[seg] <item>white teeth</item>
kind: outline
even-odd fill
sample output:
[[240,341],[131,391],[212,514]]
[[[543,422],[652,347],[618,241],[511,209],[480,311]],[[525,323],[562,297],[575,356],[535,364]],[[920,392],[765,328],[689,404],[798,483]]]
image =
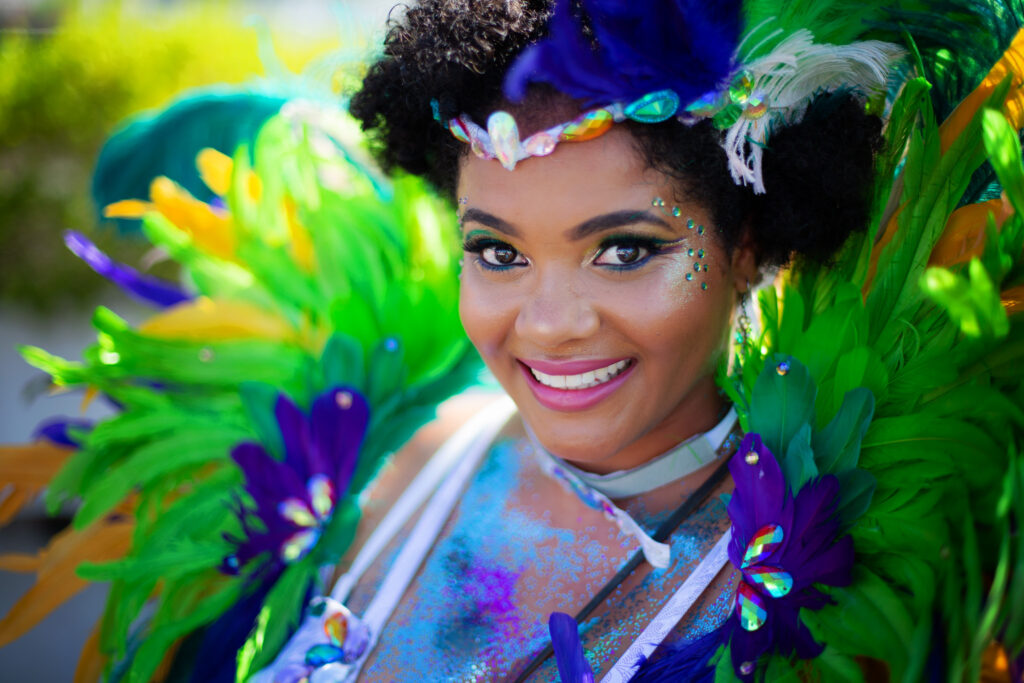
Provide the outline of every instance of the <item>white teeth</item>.
[[533,375],[539,383],[554,388],[575,390],[589,388],[604,383],[617,376],[630,365],[631,360],[623,360],[605,367],[575,375],[549,375],[530,368]]

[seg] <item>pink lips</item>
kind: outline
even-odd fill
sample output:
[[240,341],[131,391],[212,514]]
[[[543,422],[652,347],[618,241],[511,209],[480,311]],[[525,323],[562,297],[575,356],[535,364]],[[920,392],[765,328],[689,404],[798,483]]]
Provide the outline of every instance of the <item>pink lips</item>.
[[612,365],[627,358],[568,361],[546,361],[538,360],[520,361],[520,366],[528,385],[540,404],[550,409],[566,412],[575,412],[589,409],[602,401],[617,390],[631,373],[636,364],[632,363],[617,376],[608,381],[593,387],[582,389],[559,389],[541,384],[533,375],[530,367],[544,374],[559,375],[567,375],[580,374]]

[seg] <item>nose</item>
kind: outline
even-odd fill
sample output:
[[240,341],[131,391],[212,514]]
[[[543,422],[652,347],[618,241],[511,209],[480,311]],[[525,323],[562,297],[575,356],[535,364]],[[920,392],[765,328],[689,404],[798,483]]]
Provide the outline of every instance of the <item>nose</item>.
[[600,326],[600,316],[593,306],[591,300],[563,274],[552,272],[537,278],[536,284],[525,296],[515,322],[515,332],[522,338],[542,348],[554,348],[564,344],[588,338],[596,333]]

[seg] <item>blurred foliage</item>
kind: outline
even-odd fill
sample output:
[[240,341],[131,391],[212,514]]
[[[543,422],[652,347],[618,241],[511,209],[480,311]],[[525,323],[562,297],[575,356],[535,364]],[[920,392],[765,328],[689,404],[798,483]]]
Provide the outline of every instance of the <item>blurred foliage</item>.
[[[118,237],[112,230],[99,230],[89,195],[89,180],[99,148],[121,120],[134,113],[163,105],[184,89],[215,83],[242,83],[263,75],[257,32],[230,3],[180,8],[156,10],[134,16],[116,6],[88,13],[74,9],[26,19],[23,26],[6,26],[0,33],[0,299],[45,312],[59,304],[89,301],[105,283],[62,247],[61,232],[69,227],[83,231],[118,260],[136,264],[146,248],[140,241]],[[274,34],[274,50],[284,66],[297,72],[330,47],[322,40]],[[40,21],[53,24],[40,28]]]

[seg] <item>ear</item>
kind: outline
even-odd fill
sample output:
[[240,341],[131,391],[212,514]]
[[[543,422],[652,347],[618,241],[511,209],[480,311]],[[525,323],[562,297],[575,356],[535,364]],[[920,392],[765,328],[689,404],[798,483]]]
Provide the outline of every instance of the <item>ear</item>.
[[756,250],[749,229],[744,229],[739,245],[733,249],[731,257],[731,269],[734,280],[734,289],[741,294],[748,292],[761,278]]

